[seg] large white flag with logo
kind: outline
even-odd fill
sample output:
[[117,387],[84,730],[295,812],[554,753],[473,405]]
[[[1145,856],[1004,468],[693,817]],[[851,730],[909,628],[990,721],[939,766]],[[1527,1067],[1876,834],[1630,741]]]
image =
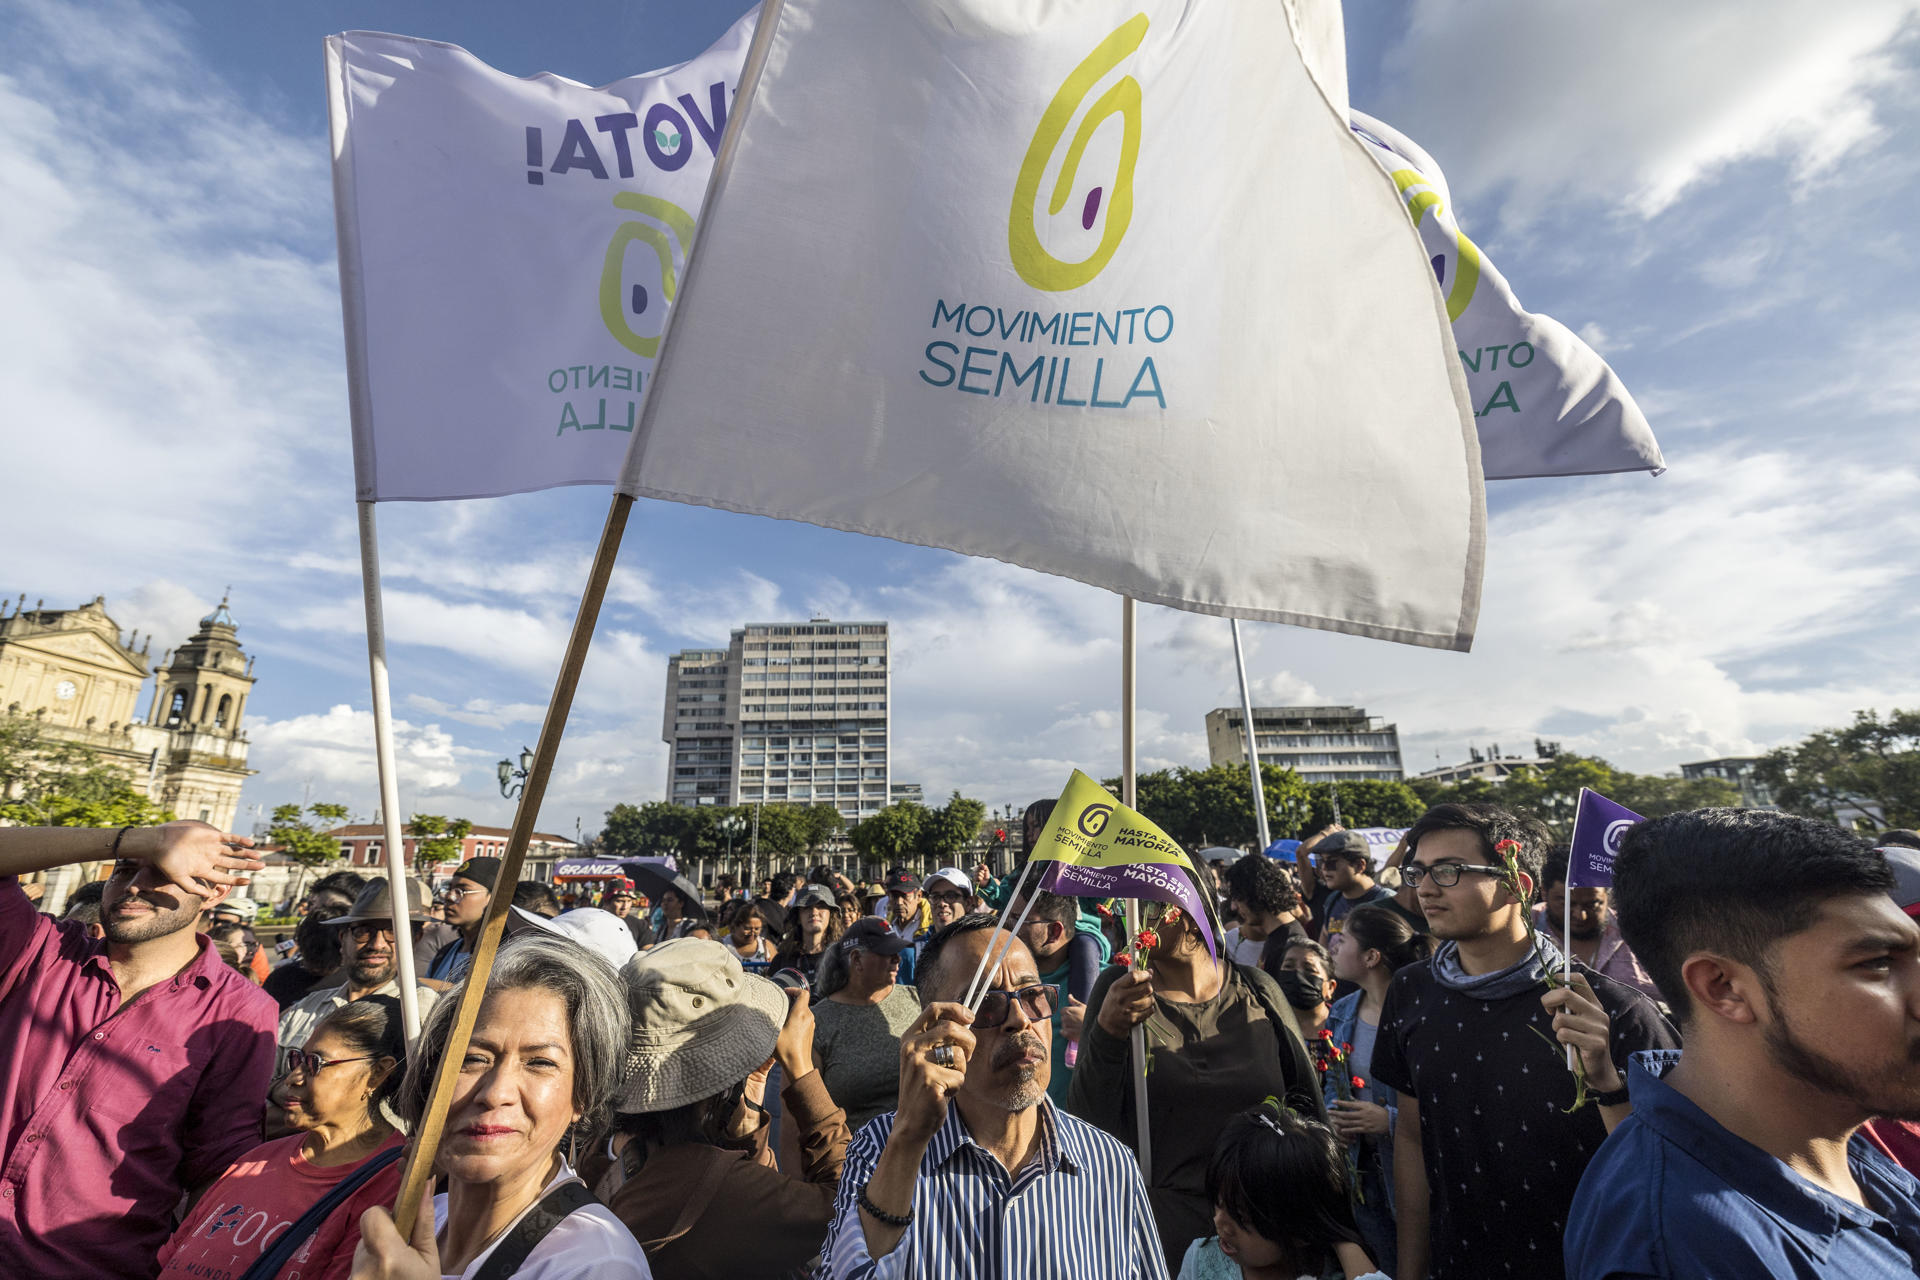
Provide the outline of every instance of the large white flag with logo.
[[1489,480],[1662,470],[1665,463],[1649,424],[1617,375],[1592,348],[1557,320],[1525,310],[1503,276],[1459,227],[1443,173],[1425,151],[1392,127],[1354,110],[1351,127],[1368,142],[1376,160],[1395,180],[1422,235],[1447,305],[1478,424],[1484,476]]
[[358,495],[361,500],[464,498],[613,480],[618,474],[652,371],[665,316],[674,297],[756,17],[750,12],[704,55],[685,64],[594,88],[549,74],[518,78],[494,70],[458,46],[357,31],[326,40],[336,205]]
[[996,558],[1177,607],[1458,649],[1469,645],[1479,598],[1484,522],[1477,436],[1442,297],[1395,188],[1348,126],[1343,80],[1308,69],[1339,64],[1335,0],[1274,4],[1123,0],[1037,5],[990,0],[790,0],[777,9],[762,78],[741,93],[733,154],[717,180],[649,405],[620,485],[625,492],[798,520]]

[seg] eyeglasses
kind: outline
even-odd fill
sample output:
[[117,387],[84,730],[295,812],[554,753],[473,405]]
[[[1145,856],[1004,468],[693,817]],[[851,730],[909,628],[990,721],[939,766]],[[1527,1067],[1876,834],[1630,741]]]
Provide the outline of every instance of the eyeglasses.
[[441,890],[437,896],[444,902],[456,903],[466,896],[489,893],[488,890],[476,887],[463,889],[455,888],[450,886]]
[[1463,872],[1473,872],[1501,877],[1507,873],[1505,868],[1491,866],[1454,863],[1441,863],[1428,866],[1410,862],[1400,870],[1403,884],[1416,888],[1430,875],[1437,886],[1445,888],[1457,885]]
[[282,1076],[288,1076],[298,1072],[309,1078],[325,1067],[353,1062],[375,1060],[373,1055],[341,1059],[326,1059],[314,1054],[295,1049],[283,1050],[282,1065]]
[[968,895],[957,892],[946,893],[942,892],[937,892],[926,895],[929,902],[936,905],[964,905],[968,900]]
[[1034,984],[1012,991],[994,988],[987,991],[978,1005],[972,1027],[976,1031],[999,1029],[1010,1019],[1014,1000],[1018,1000],[1029,1021],[1041,1021],[1051,1018],[1058,1003],[1060,989],[1058,984]]

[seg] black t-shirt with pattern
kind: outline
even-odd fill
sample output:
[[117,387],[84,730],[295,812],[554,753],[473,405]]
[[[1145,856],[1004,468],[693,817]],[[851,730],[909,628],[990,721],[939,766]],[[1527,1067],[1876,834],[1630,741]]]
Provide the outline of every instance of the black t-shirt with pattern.
[[[1597,1107],[1592,1101],[1570,1116],[1575,1080],[1566,1067],[1564,1049],[1552,1043],[1551,1017],[1540,1004],[1544,983],[1519,996],[1486,1001],[1458,993],[1438,983],[1429,960],[1398,971],[1386,995],[1371,1067],[1377,1082],[1418,1099],[1430,1196],[1431,1280],[1485,1280],[1509,1277],[1550,1280],[1563,1278],[1562,1234],[1580,1177],[1607,1135]],[[1679,1046],[1678,1034],[1652,1003],[1635,990],[1576,964],[1610,1015],[1613,1059],[1623,1079],[1631,1053]]]

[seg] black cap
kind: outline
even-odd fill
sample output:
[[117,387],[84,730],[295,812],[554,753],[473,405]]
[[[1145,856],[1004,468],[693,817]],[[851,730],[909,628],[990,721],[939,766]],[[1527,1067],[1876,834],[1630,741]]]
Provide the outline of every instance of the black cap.
[[911,940],[901,937],[884,921],[876,917],[868,916],[857,920],[847,930],[843,937],[849,945],[882,955],[893,956],[899,954],[911,946]]
[[1316,857],[1323,857],[1328,854],[1338,852],[1356,854],[1371,862],[1371,846],[1365,835],[1358,831],[1346,830],[1327,835],[1311,847],[1311,854]]
[[832,891],[825,886],[817,884],[808,884],[800,889],[796,895],[792,904],[793,909],[805,907],[823,907],[831,909],[836,906],[836,898]]
[[453,875],[487,887],[490,891],[495,887],[501,868],[501,860],[493,857],[476,857],[464,862],[454,871]]
[[884,887],[889,892],[918,892],[923,886],[919,878],[904,870],[895,870],[884,880]]

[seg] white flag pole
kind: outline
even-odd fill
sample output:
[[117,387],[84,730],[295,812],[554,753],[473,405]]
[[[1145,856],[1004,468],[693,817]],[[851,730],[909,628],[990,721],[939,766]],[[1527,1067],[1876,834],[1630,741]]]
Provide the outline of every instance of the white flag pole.
[[361,500],[357,505],[378,779],[401,1009],[408,1045],[415,1043],[420,1031],[418,985],[415,967],[394,750],[386,642],[374,502]]
[[[990,959],[995,949],[991,941],[985,950],[967,987],[964,1003],[971,1012],[977,1007],[976,992],[983,984],[984,975],[988,972]],[[1032,862],[1031,857],[1022,867],[1021,873],[1005,901],[995,931],[1004,929],[1013,904],[1017,900],[1031,870]],[[1021,917],[1021,925],[1025,919],[1025,911]],[[1027,905],[1030,910],[1031,899]]]
[[[1136,657],[1137,603],[1131,596],[1123,598],[1122,631],[1121,716],[1122,738],[1122,803],[1130,809],[1136,808]],[[1135,1106],[1137,1148],[1143,1181],[1151,1178],[1151,1147],[1146,1070],[1146,1043],[1144,1022],[1133,1026],[1130,1039]],[[1141,927],[1139,899],[1127,899],[1125,909],[1129,946]]]
[[[1573,850],[1577,843],[1581,805],[1577,802],[1574,826],[1570,836],[1568,865],[1564,880],[1563,919],[1561,943],[1563,947],[1563,984],[1570,988],[1572,975],[1572,948],[1571,919]],[[1575,1070],[1577,1065],[1577,1054],[1573,1045],[1566,1045],[1566,1057],[1569,1070]],[[1583,800],[1587,788],[1582,788],[1579,800]]]
[[[357,466],[358,522],[375,734],[376,761],[393,920],[403,1025],[410,1046],[418,1037],[420,1022],[403,847],[400,831],[383,608],[372,488]],[[346,145],[348,109],[340,43],[331,37],[324,42],[332,149],[336,226],[351,425],[357,460],[370,455],[372,418],[366,362],[366,334],[362,325],[361,273],[353,175]]]
[[1230,620],[1243,712],[1248,761],[1260,851],[1264,852],[1272,844],[1255,734],[1254,715],[1238,617]]

